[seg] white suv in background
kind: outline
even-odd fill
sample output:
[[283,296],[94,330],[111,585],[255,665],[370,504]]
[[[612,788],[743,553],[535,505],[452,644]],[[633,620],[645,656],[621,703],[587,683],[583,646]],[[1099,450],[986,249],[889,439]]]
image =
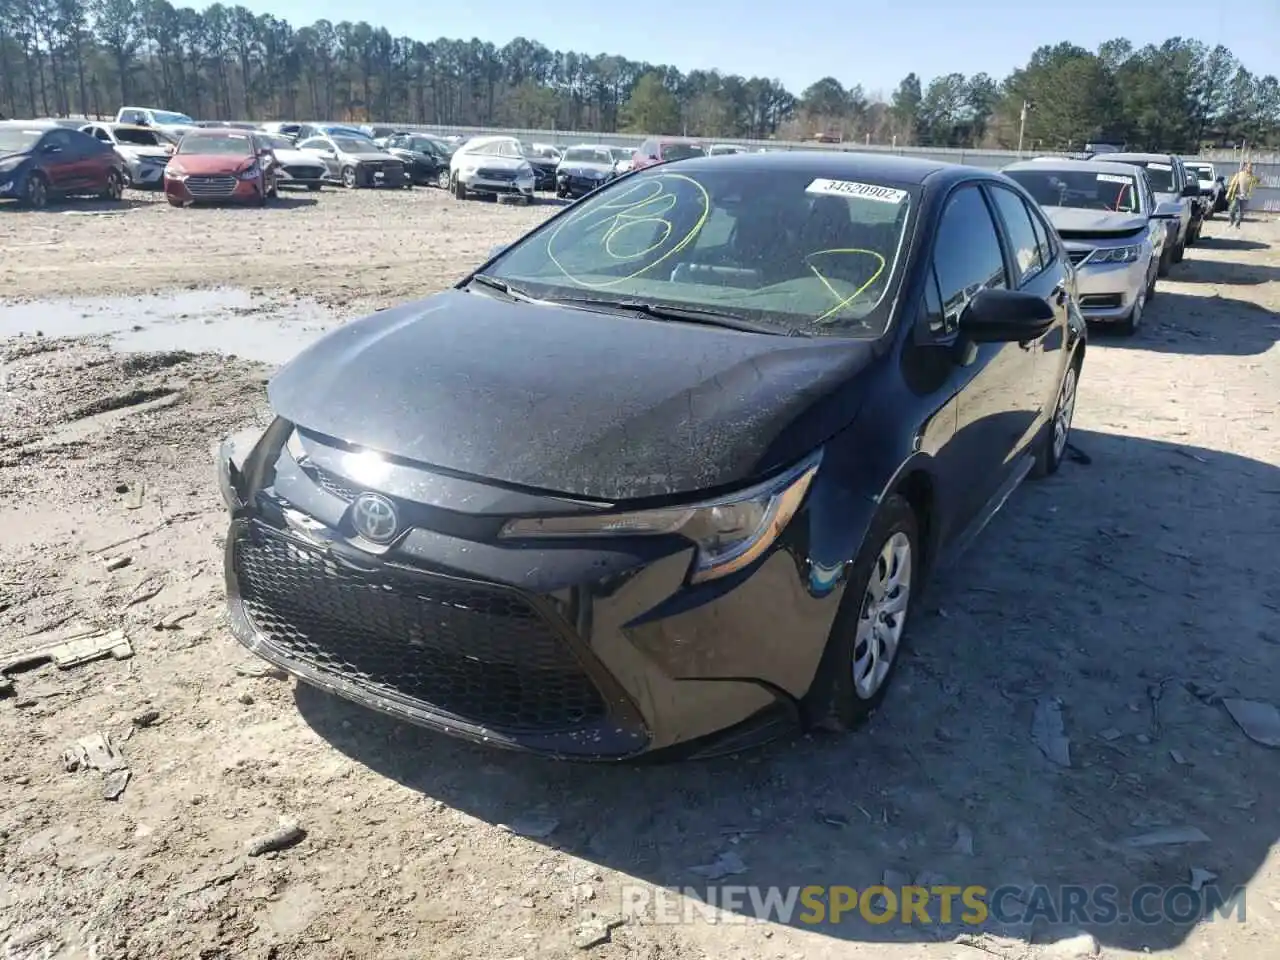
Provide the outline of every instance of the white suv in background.
[[470,194],[520,198],[526,205],[533,202],[535,186],[535,174],[532,166],[525,157],[521,142],[511,136],[476,137],[462,145],[450,158],[450,191],[459,199],[466,199]]

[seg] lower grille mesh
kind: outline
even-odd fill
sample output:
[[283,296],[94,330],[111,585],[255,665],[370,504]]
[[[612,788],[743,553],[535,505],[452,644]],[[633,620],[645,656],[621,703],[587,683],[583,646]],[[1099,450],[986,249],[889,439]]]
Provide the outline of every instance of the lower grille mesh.
[[245,611],[259,633],[289,657],[319,671],[340,677],[375,694],[388,694],[496,731],[551,732],[575,729],[605,716],[604,701],[562,638],[525,599],[505,589],[413,573],[354,571],[261,525],[241,529],[233,546],[233,558]]

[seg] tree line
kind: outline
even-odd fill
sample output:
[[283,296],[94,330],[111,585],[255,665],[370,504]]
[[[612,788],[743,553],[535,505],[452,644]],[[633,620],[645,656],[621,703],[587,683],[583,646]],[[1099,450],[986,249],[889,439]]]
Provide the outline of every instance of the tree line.
[[520,37],[501,47],[476,40],[417,41],[365,23],[319,21],[297,29],[282,19],[216,3],[202,10],[173,6],[166,0],[0,0],[0,114],[10,117],[113,114],[121,104],[154,106],[218,120],[322,120],[695,135],[700,137],[805,139],[820,134],[848,141],[959,147],[1015,147],[1020,139],[1031,149],[1073,149],[1098,140],[1185,152],[1206,145],[1280,145],[1280,84],[1274,76],[1254,76],[1225,48],[1183,38],[1137,48],[1125,39],[1111,40],[1093,52],[1067,42],[1040,48],[1006,79],[950,74],[924,81],[912,72],[890,93],[846,86],[828,75],[796,95],[776,80],[638,62],[617,55],[562,52]]

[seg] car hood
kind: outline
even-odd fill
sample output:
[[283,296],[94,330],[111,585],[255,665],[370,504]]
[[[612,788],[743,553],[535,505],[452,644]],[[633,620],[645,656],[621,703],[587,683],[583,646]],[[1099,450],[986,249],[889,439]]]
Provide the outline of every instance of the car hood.
[[352,159],[365,162],[382,162],[397,159],[390,154],[377,150],[367,150],[365,151],[347,153],[343,153],[342,156],[347,159]]
[[518,170],[526,161],[520,158],[489,156],[483,156],[472,154],[455,154],[451,159],[451,165],[455,168],[459,165],[466,163],[478,168],[482,167],[487,169],[504,170]]
[[1136,214],[1056,206],[1046,206],[1042,208],[1054,226],[1064,237],[1071,234],[1103,234],[1107,233],[1126,234],[1146,228],[1148,220],[1144,217]]
[[576,162],[561,162],[558,168],[558,172],[569,174],[579,174],[585,172],[596,172],[608,174],[613,172],[615,168],[614,163]]
[[126,158],[152,158],[167,159],[172,155],[162,147],[127,144],[115,144],[116,151]]
[[318,154],[292,149],[277,149],[272,152],[280,164],[308,164],[316,166],[324,166],[323,160]]
[[17,162],[27,159],[31,156],[31,151],[19,151],[7,153],[0,152],[0,164],[5,164]]
[[253,158],[248,156],[185,154],[171,156],[169,164],[178,164],[190,175],[226,175],[236,173],[246,168],[253,162]]
[[340,327],[303,351],[276,374],[267,389],[274,412],[305,429],[426,465],[528,488],[612,502],[725,488],[759,478],[808,454],[852,418],[866,377],[852,377],[876,356],[870,341],[771,336],[552,306],[509,302],[453,289]]

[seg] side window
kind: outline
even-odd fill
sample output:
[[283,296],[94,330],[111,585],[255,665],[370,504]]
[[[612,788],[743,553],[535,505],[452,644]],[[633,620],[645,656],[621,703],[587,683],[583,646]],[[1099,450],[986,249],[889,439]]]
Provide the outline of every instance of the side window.
[[106,129],[101,127],[93,127],[92,132],[96,139],[108,143],[112,142],[110,135]]
[[55,130],[46,135],[42,148],[48,148],[55,147],[62,151],[67,151],[72,145],[72,139],[66,130]]
[[515,159],[522,157],[520,149],[514,144],[506,142],[498,143],[498,155],[504,158]]
[[993,185],[990,189],[1001,219],[1004,223],[1018,272],[1016,285],[1020,285],[1044,269],[1040,259],[1036,236],[1027,210],[1020,196],[1005,188]]
[[960,315],[970,299],[982,289],[1002,288],[1007,285],[1003,250],[991,212],[979,188],[972,185],[958,189],[949,199],[941,219],[935,241],[933,262],[942,303],[944,330],[949,331],[956,329]]
[[1057,246],[1053,238],[1051,230],[1032,205],[1027,204],[1027,209],[1036,237],[1040,260],[1044,267],[1048,267],[1054,260]]

